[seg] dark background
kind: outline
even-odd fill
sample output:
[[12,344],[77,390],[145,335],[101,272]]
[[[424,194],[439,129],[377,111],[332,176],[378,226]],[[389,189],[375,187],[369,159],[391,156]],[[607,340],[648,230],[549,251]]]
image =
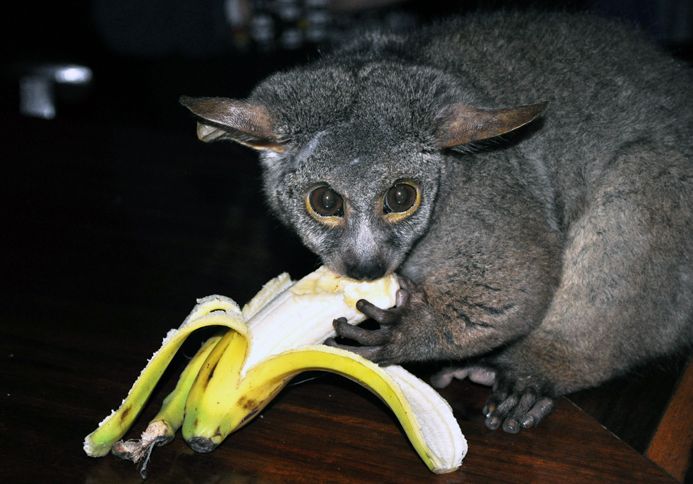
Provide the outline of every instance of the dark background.
[[[693,59],[693,8],[688,1],[460,2],[407,1],[374,8],[359,8],[359,2],[345,2],[342,11],[327,10],[326,37],[321,42],[283,41],[286,32],[304,24],[305,2],[294,2],[300,17],[282,20],[281,2],[253,2],[254,14],[274,21],[269,40],[258,41],[250,28],[232,27],[223,9],[231,4],[222,0],[84,0],[40,3],[16,2],[2,13],[2,57],[0,111],[3,217],[1,260],[5,286],[0,318],[1,336],[30,338],[33,330],[47,331],[55,341],[77,329],[104,339],[127,332],[134,344],[123,349],[124,357],[139,358],[150,353],[167,329],[178,324],[198,297],[217,292],[245,302],[267,279],[284,270],[299,278],[319,263],[296,238],[268,214],[261,194],[260,175],[253,152],[232,144],[204,145],[196,140],[194,120],[177,102],[179,95],[244,97],[253,85],[269,73],[308,60],[363,25],[382,25],[405,30],[435,18],[482,7],[555,8],[589,11],[625,19],[645,29],[660,46],[686,62]],[[679,372],[680,360],[665,361],[593,391],[581,393],[573,398],[639,451],[643,451]],[[71,62],[91,68],[94,78],[85,86],[52,84],[57,116],[50,120],[20,114],[20,86],[46,66]],[[77,351],[83,342],[71,340]],[[124,325],[123,318],[135,319]]]
[[[693,40],[693,7],[689,0],[619,0],[525,1],[517,0],[463,1],[333,0],[346,7],[338,12],[327,9],[326,38],[321,44],[305,40],[294,48],[283,47],[282,34],[305,23],[311,0],[75,0],[63,2],[13,2],[2,14],[3,92],[0,108],[11,113],[18,105],[17,79],[31,71],[31,64],[63,62],[84,64],[95,72],[89,96],[62,88],[57,96],[63,114],[79,115],[87,121],[123,119],[127,124],[135,118],[169,128],[171,124],[181,128],[188,119],[175,102],[180,93],[237,96],[245,96],[257,81],[273,71],[313,59],[319,49],[350,35],[357,28],[380,25],[405,30],[439,17],[477,9],[514,8],[589,10],[602,15],[620,18],[641,27],[665,48],[680,58],[691,60]],[[271,17],[274,38],[267,46],[253,40],[252,24],[235,28],[224,8],[241,3],[252,9],[246,24],[256,17]],[[297,7],[297,20],[282,20],[283,3]],[[364,8],[370,4],[386,4],[379,8]],[[330,0],[316,0],[328,5]],[[246,37],[244,46],[239,37]]]

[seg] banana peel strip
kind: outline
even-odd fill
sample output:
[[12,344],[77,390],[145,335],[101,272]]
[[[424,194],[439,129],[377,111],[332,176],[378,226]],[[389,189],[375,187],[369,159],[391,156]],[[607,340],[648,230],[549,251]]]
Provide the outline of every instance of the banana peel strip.
[[[184,420],[186,404],[190,390],[209,354],[214,350],[221,339],[221,334],[207,339],[196,353],[190,360],[182,373],[174,389],[164,400],[160,410],[142,433],[140,439],[120,440],[115,443],[111,449],[112,453],[122,459],[130,460],[136,464],[142,478],[146,480],[147,472],[147,467],[154,447],[164,445],[172,440],[175,436],[176,431],[180,428]],[[233,330],[228,329],[227,333]]]
[[114,443],[123,437],[136,419],[168,365],[187,338],[195,330],[215,325],[224,326],[247,336],[247,329],[240,309],[234,301],[223,296],[210,296],[201,299],[179,328],[170,330],[163,340],[160,349],[155,352],[133,384],[130,390],[118,409],[113,412],[99,423],[97,429],[85,438],[83,447],[86,454],[93,457],[100,457],[109,453]]
[[398,419],[414,448],[429,468],[436,473],[452,472],[459,467],[467,450],[467,446],[449,405],[436,391],[423,381],[398,365],[382,367],[352,352],[323,345],[308,345],[295,350],[287,351],[272,357],[251,369],[241,384],[239,395],[253,395],[252,387],[258,382],[285,381],[303,371],[319,370],[335,373],[350,379],[372,392],[388,405]]
[[[380,367],[352,352],[317,344],[334,333],[330,321],[346,312],[350,323],[355,324],[365,318],[355,308],[355,301],[362,297],[369,298],[359,285],[341,287],[340,277],[325,277],[326,269],[322,268],[294,284],[285,273],[273,279],[241,310],[233,300],[222,296],[211,296],[201,299],[178,329],[171,330],[139,376],[120,407],[100,423],[98,428],[84,439],[84,451],[95,458],[107,454],[115,442],[125,434],[142,408],[165,369],[186,338],[195,330],[212,325],[227,327],[246,340],[248,351],[242,363],[243,367],[232,390],[237,400],[230,402],[221,440],[251,420],[293,376],[303,371],[322,370],[340,374],[364,386],[384,401],[395,413],[417,453],[434,473],[452,472],[459,467],[467,451],[467,444],[447,402],[430,386],[399,366]],[[299,318],[311,305],[332,308],[326,326],[316,329],[311,327],[308,334],[295,335],[303,328]],[[244,415],[237,405],[238,397],[259,394],[259,406]],[[282,319],[287,325],[269,327],[271,316],[279,307],[283,313],[288,308],[295,308],[295,314],[287,314]],[[390,301],[373,301],[380,307],[392,306],[394,291],[390,290]],[[335,292],[343,291],[341,304],[334,299]],[[195,384],[188,396],[187,406],[191,405]],[[184,437],[191,443],[185,432],[193,432],[183,423]],[[301,299],[315,301],[302,307]],[[316,316],[311,308],[310,318]],[[276,333],[283,330],[279,338]]]

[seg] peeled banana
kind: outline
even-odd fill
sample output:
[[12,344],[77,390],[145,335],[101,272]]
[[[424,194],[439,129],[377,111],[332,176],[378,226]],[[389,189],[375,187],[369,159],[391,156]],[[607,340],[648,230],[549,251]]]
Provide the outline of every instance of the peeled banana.
[[[103,456],[110,451],[145,466],[153,447],[170,441],[180,427],[185,441],[197,452],[209,452],[221,443],[229,434],[251,421],[297,373],[312,370],[325,370],[348,377],[374,392],[393,410],[415,449],[432,472],[443,473],[456,471],[467,451],[467,444],[447,402],[431,387],[399,366],[381,367],[351,352],[319,344],[334,334],[332,320],[343,316],[354,325],[366,317],[355,308],[356,301],[363,298],[382,308],[394,306],[398,286],[395,275],[368,282],[347,279],[322,267],[295,283],[285,273],[273,279],[242,309],[230,299],[222,296],[211,296],[201,299],[178,329],[171,330],[136,381],[120,407],[100,423],[97,429],[85,438],[84,449],[89,456]],[[165,399],[161,410],[150,423],[139,440],[119,441],[131,426],[169,362],[190,333],[205,326],[222,326],[223,333],[209,338],[190,361],[171,394]]]

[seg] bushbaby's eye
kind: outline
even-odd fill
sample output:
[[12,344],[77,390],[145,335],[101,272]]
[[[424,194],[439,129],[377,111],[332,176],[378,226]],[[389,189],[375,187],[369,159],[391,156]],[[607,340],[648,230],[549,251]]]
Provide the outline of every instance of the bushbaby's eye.
[[388,220],[395,222],[400,220],[414,213],[419,207],[421,200],[420,192],[417,186],[410,182],[397,182],[386,192],[383,203],[383,210]]
[[390,188],[386,193],[384,205],[386,212],[405,212],[415,204],[417,196],[417,192],[416,188],[409,184],[403,183],[397,183]]
[[307,206],[312,215],[314,214],[320,217],[343,217],[344,213],[344,203],[342,197],[328,185],[322,185],[313,189],[309,194],[307,198]]

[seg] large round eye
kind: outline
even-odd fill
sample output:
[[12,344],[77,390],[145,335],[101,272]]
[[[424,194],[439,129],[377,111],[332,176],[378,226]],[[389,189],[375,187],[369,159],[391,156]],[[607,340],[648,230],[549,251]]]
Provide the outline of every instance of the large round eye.
[[328,185],[321,185],[311,191],[308,196],[308,205],[310,210],[322,217],[342,217],[344,214],[344,205],[343,198]]
[[405,182],[398,182],[391,187],[387,192],[384,198],[384,202],[383,209],[386,214],[404,214],[408,215],[417,209],[420,202],[419,190],[413,184]]

